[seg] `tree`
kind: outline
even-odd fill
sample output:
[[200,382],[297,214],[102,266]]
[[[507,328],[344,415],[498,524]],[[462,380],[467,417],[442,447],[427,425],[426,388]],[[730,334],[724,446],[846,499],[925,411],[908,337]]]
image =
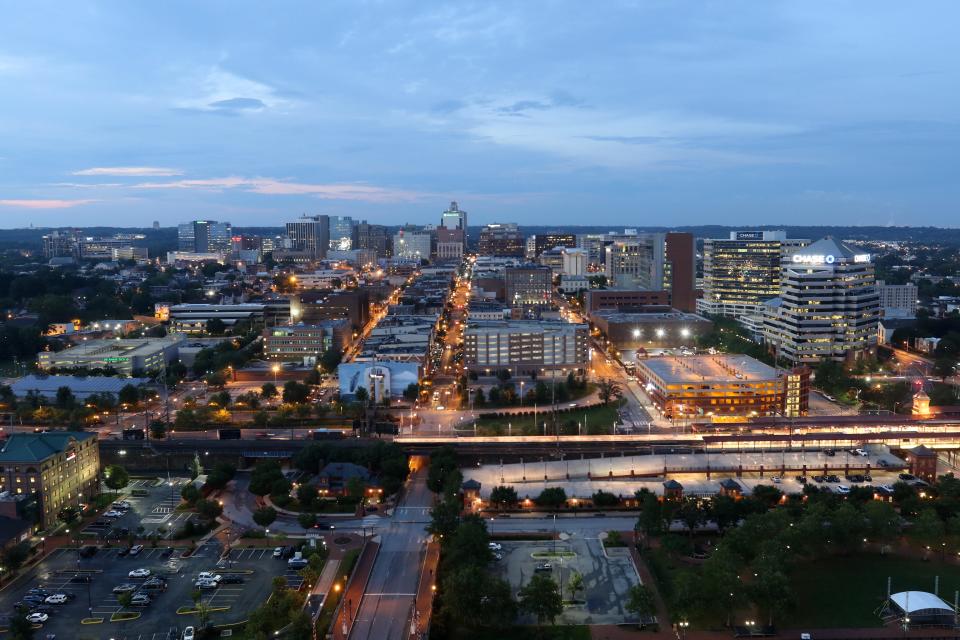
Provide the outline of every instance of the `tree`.
[[411,383],[403,390],[403,397],[407,400],[412,402],[416,400],[419,396],[420,390],[420,386],[416,383]]
[[133,592],[127,591],[117,595],[117,600],[121,607],[121,609],[125,609],[130,607],[132,600],[133,596]]
[[568,581],[568,590],[570,591],[572,600],[576,600],[577,594],[585,589],[582,575],[580,572],[573,570]]
[[760,610],[766,613],[768,617],[768,624],[773,625],[775,618],[786,611],[793,600],[790,582],[783,570],[781,560],[776,558],[762,557],[754,567],[755,579],[750,585],[750,591],[752,599]]
[[540,494],[533,501],[539,506],[554,509],[558,509],[566,504],[567,498],[565,491],[563,487],[549,487],[542,490]]
[[619,505],[619,497],[612,493],[599,490],[593,494],[592,499],[594,506],[599,507],[609,507]]
[[316,514],[307,512],[303,512],[298,515],[298,522],[303,529],[308,530],[313,528],[317,521]]
[[452,568],[447,572],[443,582],[442,612],[451,620],[455,620],[458,625],[471,629],[482,627],[491,627],[501,629],[511,625],[516,615],[516,605],[511,596],[509,584],[492,576],[482,567],[473,565]]
[[253,518],[254,522],[261,526],[267,527],[276,520],[277,514],[276,510],[273,508],[268,506],[256,510],[253,514]]
[[204,518],[212,521],[222,514],[223,509],[219,502],[214,500],[202,499],[196,502],[195,507],[198,513]]
[[505,507],[515,505],[519,500],[517,492],[515,488],[511,486],[496,486],[491,491],[490,498],[490,502],[500,507]]
[[55,403],[56,407],[62,410],[70,410],[76,405],[76,399],[70,387],[66,386],[62,386],[57,389]]
[[25,541],[4,549],[0,555],[4,566],[11,572],[16,572],[23,564],[30,555],[30,546]]
[[605,404],[609,404],[614,400],[622,398],[623,394],[623,389],[619,382],[614,380],[605,378],[600,380],[598,383],[598,392],[600,400]]
[[888,542],[894,539],[899,532],[899,518],[893,506],[886,502],[873,500],[866,503],[863,511],[867,526],[867,533],[870,538],[882,542]]
[[635,584],[629,590],[627,594],[627,600],[625,604],[625,608],[639,618],[643,619],[652,616],[656,614],[656,605],[653,593],[647,585]]
[[278,393],[277,387],[273,383],[269,382],[262,385],[261,390],[261,395],[264,399],[268,399],[276,397]]
[[223,335],[226,330],[226,324],[219,318],[210,318],[206,323],[205,329],[207,334],[212,335]]
[[306,402],[309,398],[310,390],[309,386],[294,380],[290,380],[285,383],[283,389],[283,399],[284,403],[298,404]]
[[540,573],[535,573],[529,582],[519,590],[519,606],[520,610],[535,616],[541,626],[546,620],[553,624],[555,620],[563,611],[562,599],[557,584],[552,578]]
[[130,383],[122,387],[118,394],[118,400],[120,404],[134,405],[138,403],[140,399],[140,392],[138,388]]
[[26,620],[26,616],[30,613],[27,607],[21,605],[15,609],[14,615],[10,619],[8,631],[12,640],[32,640],[34,636],[34,631],[33,624]]
[[181,491],[181,498],[189,505],[193,505],[201,498],[201,491],[192,483],[185,485]]
[[928,547],[940,542],[943,538],[946,532],[945,524],[934,509],[928,507],[921,511],[915,521],[911,533],[917,540]]
[[130,478],[128,472],[122,467],[118,465],[109,465],[104,471],[106,486],[116,492],[120,491],[128,485]]
[[444,500],[437,503],[431,510],[431,522],[427,527],[427,531],[435,536],[443,538],[449,538],[456,530],[460,522],[460,507],[454,500]]
[[324,371],[328,373],[333,373],[337,368],[342,358],[342,354],[340,350],[334,347],[332,347],[324,351],[320,358],[320,364]]
[[166,423],[160,420],[153,420],[150,425],[150,437],[154,439],[163,439],[166,434]]
[[214,490],[222,490],[234,477],[237,470],[235,466],[229,463],[221,462],[216,464],[211,472],[207,475],[206,486]]
[[362,404],[366,404],[369,399],[369,394],[368,390],[364,387],[358,387],[355,391],[354,397],[356,402]]

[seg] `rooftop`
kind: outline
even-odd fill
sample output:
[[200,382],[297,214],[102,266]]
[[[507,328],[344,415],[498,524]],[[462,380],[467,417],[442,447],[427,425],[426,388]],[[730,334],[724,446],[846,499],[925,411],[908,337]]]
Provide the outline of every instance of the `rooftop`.
[[605,319],[608,323],[647,323],[668,321],[673,322],[710,322],[707,318],[697,314],[684,312],[676,310],[648,312],[623,311],[612,309],[600,309],[591,312],[591,316]]
[[771,380],[776,377],[776,369],[745,355],[704,355],[702,356],[676,357],[661,357],[642,360],[638,360],[638,366],[647,370],[667,384],[694,381],[710,382],[751,381]]
[[70,357],[91,356],[108,356],[112,353],[120,356],[129,357],[148,354],[160,349],[178,345],[186,340],[183,336],[169,336],[162,338],[118,339],[87,340],[65,350],[61,354],[67,353]]
[[17,433],[9,436],[0,452],[0,462],[39,462],[53,455],[63,452],[71,441],[81,442],[95,437],[94,433],[62,431],[52,431],[32,434]]
[[98,393],[109,393],[118,394],[122,388],[128,385],[138,386],[142,384],[149,384],[150,380],[146,378],[122,378],[99,376],[84,377],[63,375],[47,376],[30,375],[19,378],[9,386],[17,397],[25,396],[32,391],[39,394],[54,393],[61,387],[69,387],[72,392],[81,394]]

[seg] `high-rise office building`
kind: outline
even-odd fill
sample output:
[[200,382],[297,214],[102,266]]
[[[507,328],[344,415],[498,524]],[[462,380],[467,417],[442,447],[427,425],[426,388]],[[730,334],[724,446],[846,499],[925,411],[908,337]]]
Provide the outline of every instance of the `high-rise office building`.
[[534,257],[538,256],[546,251],[556,247],[562,247],[573,248],[577,247],[577,237],[575,234],[555,232],[550,232],[543,234],[537,234],[533,236],[533,243]]
[[728,239],[704,239],[703,297],[697,301],[697,312],[738,318],[758,313],[764,301],[779,295],[783,260],[809,243],[807,239],[787,239],[785,231],[732,231]]
[[326,215],[304,216],[296,222],[286,223],[286,235],[290,242],[291,249],[309,254],[314,259],[322,259],[326,257],[330,242],[330,217]]
[[197,220],[178,225],[178,248],[180,252],[199,253],[224,253],[229,252],[231,248],[232,228],[229,222],[219,222],[211,220]]
[[577,242],[576,246],[587,251],[589,263],[598,265],[603,264],[605,256],[604,248],[606,243],[606,238],[604,234],[580,234],[576,236]]
[[443,212],[441,218],[441,226],[447,229],[460,229],[466,235],[467,227],[467,212],[459,209],[457,201],[452,201],[448,210]]
[[393,256],[397,258],[403,258],[417,260],[428,260],[432,255],[434,235],[430,231],[408,227],[399,229],[393,238]]
[[390,256],[390,237],[386,227],[382,225],[370,224],[364,220],[356,225],[354,230],[355,248],[374,252],[379,259]]
[[48,258],[77,257],[78,251],[78,230],[56,230],[42,237],[44,257]]
[[605,274],[610,285],[616,288],[654,290],[663,288],[663,272],[665,243],[663,234],[645,234],[635,236],[618,238],[605,247]]
[[479,253],[486,256],[503,257],[523,257],[525,248],[524,237],[515,223],[494,223],[485,226],[481,231],[479,241]]
[[577,248],[570,248],[564,247],[561,251],[561,258],[562,262],[560,271],[562,275],[573,276],[585,275],[587,272],[588,258],[588,254],[586,250]]
[[442,226],[436,229],[437,236],[436,251],[436,258],[446,260],[457,260],[462,258],[463,254],[465,241],[464,230],[457,228],[449,228]]
[[687,312],[693,312],[696,307],[696,255],[694,238],[691,233],[671,232],[664,235],[664,247],[663,288],[671,293],[671,305],[676,309]]
[[354,223],[351,216],[329,216],[329,249],[336,251],[348,251],[352,249],[352,242],[354,235]]
[[816,242],[793,254],[783,266],[779,296],[766,301],[763,305],[763,333],[765,341],[773,346],[780,356],[791,362],[815,364],[825,360],[839,361],[858,356],[875,345],[880,307],[871,255],[858,253],[843,243],[828,237]]

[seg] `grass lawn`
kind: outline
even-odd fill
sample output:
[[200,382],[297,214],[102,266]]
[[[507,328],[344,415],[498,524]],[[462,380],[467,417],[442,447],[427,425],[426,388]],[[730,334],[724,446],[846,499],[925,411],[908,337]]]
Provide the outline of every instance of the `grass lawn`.
[[831,557],[796,567],[793,572],[793,586],[796,599],[795,609],[790,618],[790,625],[808,628],[878,627],[882,624],[877,612],[886,595],[887,576],[892,579],[891,587],[892,593],[909,590],[934,591],[934,576],[940,575],[940,597],[952,603],[954,591],[960,589],[960,567],[941,563],[935,555],[930,562],[899,557],[865,554],[847,557]]
[[[578,435],[578,422],[587,424],[582,430],[583,435],[612,434],[612,425],[618,418],[618,404],[613,404],[555,414],[562,435]],[[548,435],[554,435],[550,412],[543,412],[536,415],[536,427],[533,415],[525,416],[484,417],[477,419],[477,434],[487,436],[508,435],[508,432],[517,435],[543,435],[543,422],[548,422]]]
[[587,640],[591,638],[589,627],[584,625],[570,626],[552,626],[546,625],[540,629],[534,626],[517,626],[504,631],[467,631],[455,632],[451,637],[455,640]]

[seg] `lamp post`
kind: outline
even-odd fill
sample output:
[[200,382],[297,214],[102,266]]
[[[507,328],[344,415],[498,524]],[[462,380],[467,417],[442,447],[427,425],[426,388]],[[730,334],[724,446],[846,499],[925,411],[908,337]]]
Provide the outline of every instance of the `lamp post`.
[[681,640],[685,640],[686,636],[686,631],[689,626],[689,622],[685,620],[679,623],[680,631],[680,636]]

